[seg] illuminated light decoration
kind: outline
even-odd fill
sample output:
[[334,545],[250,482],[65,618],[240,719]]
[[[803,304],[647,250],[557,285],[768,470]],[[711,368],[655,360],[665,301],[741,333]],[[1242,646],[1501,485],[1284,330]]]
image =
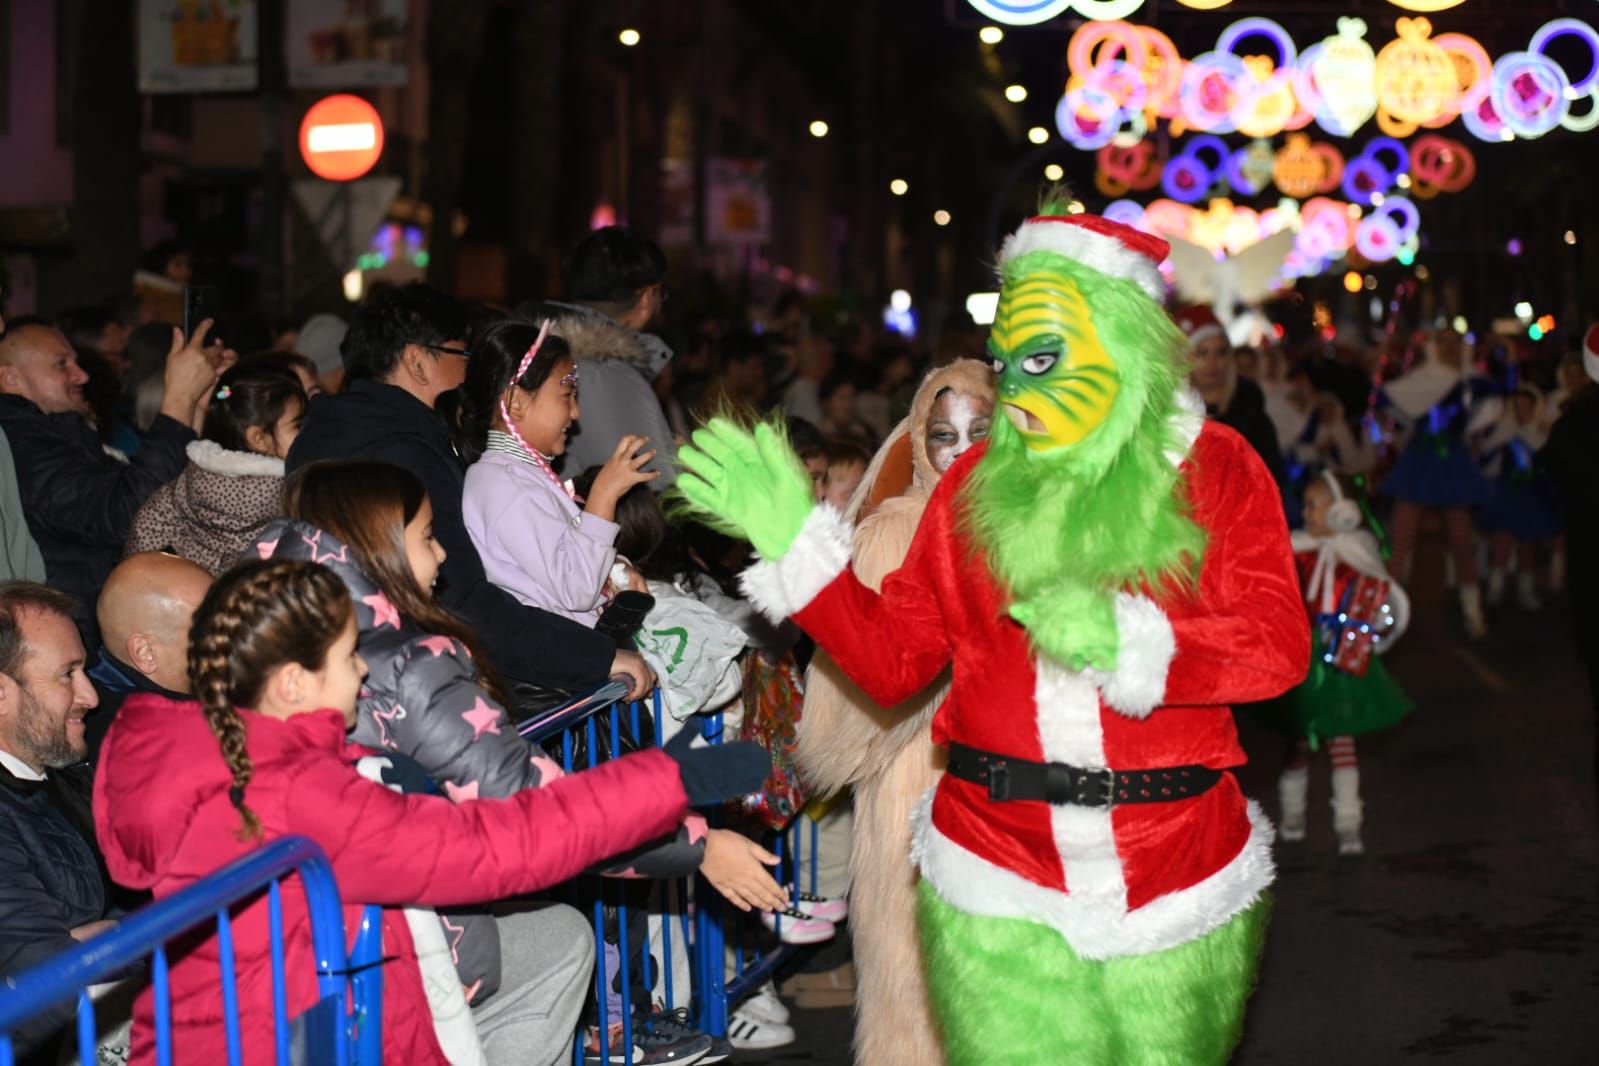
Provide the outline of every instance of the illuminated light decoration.
[[1053,181],[1059,181],[1063,179],[1064,175],[1064,169],[1058,164],[1052,163],[1045,166],[1044,173],[1046,180]]
[[1480,140],[1491,143],[1496,143],[1514,140],[1516,135],[1502,120],[1495,109],[1491,96],[1484,98],[1475,108],[1462,112],[1461,119],[1467,130]]
[[1517,318],[1524,322],[1532,320],[1533,315],[1533,307],[1528,301],[1520,301],[1515,304],[1513,309]]
[[1530,52],[1517,52],[1504,55],[1495,62],[1490,97],[1494,110],[1506,127],[1518,136],[1530,139],[1539,137],[1557,128],[1569,109],[1571,84],[1562,67],[1542,54]]
[[992,324],[996,313],[999,295],[997,292],[982,292],[969,294],[965,302],[965,309],[976,325],[983,326]]
[[1243,60],[1231,53],[1212,51],[1196,57],[1186,66],[1179,95],[1181,117],[1194,128],[1217,133],[1229,133],[1237,129],[1232,117],[1235,108],[1246,98],[1242,87],[1248,78],[1248,70]]
[[1475,178],[1475,158],[1465,144],[1434,134],[1425,134],[1415,140],[1409,147],[1412,174],[1411,184],[1414,195],[1427,200],[1442,192],[1460,192]]
[[1512,257],[1519,257],[1523,251],[1523,245],[1520,239],[1513,237],[1506,243],[1506,253]]
[[1465,0],[1388,0],[1394,5],[1414,12],[1429,13],[1443,11],[1460,5]]
[[1027,26],[1041,23],[1073,10],[1087,19],[1101,21],[1123,19],[1143,6],[1144,0],[967,0],[971,6],[993,21],[1007,25]]
[[891,308],[897,312],[904,312],[910,310],[913,301],[909,292],[902,289],[897,289],[890,293],[889,303]]
[[1207,196],[1215,180],[1213,171],[1192,155],[1182,155],[1169,160],[1161,177],[1161,187],[1171,199],[1183,203],[1192,204]]
[[1238,104],[1234,107],[1231,117],[1234,125],[1240,133],[1256,138],[1271,137],[1285,130],[1300,112],[1290,81],[1284,80],[1273,87],[1272,83],[1277,72],[1266,57],[1251,56],[1244,59],[1248,80],[1238,95]]
[[983,44],[992,46],[997,45],[1003,41],[1004,37],[1004,31],[997,26],[985,26],[979,30],[979,39]]
[[890,181],[890,190],[893,195],[902,197],[908,193],[909,186],[907,181],[897,178]]
[[619,32],[618,37],[619,43],[626,47],[633,47],[640,43],[641,39],[641,35],[638,30],[631,28],[624,28]]
[[1144,220],[1145,210],[1142,205],[1130,200],[1121,199],[1110,202],[1103,210],[1102,216],[1108,220],[1135,227],[1139,227]]
[[1450,324],[1454,331],[1463,335],[1467,333],[1469,328],[1469,324],[1465,317],[1457,315],[1452,320]]
[[1049,133],[1047,129],[1039,126],[1029,128],[1027,136],[1030,142],[1034,144],[1041,144],[1046,143],[1049,137]]
[[1025,86],[1018,84],[1010,84],[1004,90],[1004,96],[1009,102],[1016,103],[1024,102],[1027,98],[1028,92]]
[[1421,219],[1419,209],[1407,198],[1396,195],[1385,199],[1372,214],[1370,218],[1384,218],[1393,224],[1400,237],[1401,243],[1408,246],[1418,239]]
[[1459,85],[1454,64],[1447,54],[1430,39],[1431,23],[1425,18],[1401,18],[1396,21],[1397,38],[1389,43],[1378,53],[1376,61],[1376,81],[1379,109],[1402,121],[1421,124],[1446,113]]
[[1599,87],[1588,93],[1588,113],[1579,116],[1568,110],[1567,114],[1561,121],[1562,128],[1572,132],[1589,132],[1599,126]]
[[1556,321],[1553,315],[1548,314],[1539,317],[1537,321],[1538,326],[1546,333],[1552,332],[1556,326]]
[[1366,156],[1361,156],[1349,162],[1344,172],[1341,187],[1346,198],[1355,203],[1370,206],[1373,202],[1373,194],[1379,194],[1391,186],[1392,176],[1377,160]]
[[1567,230],[1564,234],[1563,239],[1565,244],[1570,245],[1575,245],[1577,242],[1577,238],[1576,233],[1572,230]]
[[1418,280],[1425,282],[1430,279],[1430,270],[1424,265],[1417,265],[1415,269],[1415,274]]
[[1141,141],[1130,147],[1122,147],[1113,143],[1100,148],[1096,157],[1096,186],[1101,193],[1109,197],[1120,197],[1131,191],[1147,191],[1159,184],[1163,165],[1156,156],[1154,144],[1147,141]]
[[1535,341],[1539,341],[1544,337],[1544,332],[1538,324],[1536,322],[1528,328],[1528,335],[1531,340]]
[[1236,190],[1252,197],[1264,189],[1272,180],[1275,155],[1267,141],[1258,140],[1233,152],[1226,159],[1225,174],[1230,185]]
[[1379,215],[1372,215],[1362,220],[1356,229],[1355,248],[1360,254],[1373,263],[1386,262],[1395,258],[1404,242],[1397,228],[1389,218]]
[[299,134],[301,156],[308,168],[319,177],[332,181],[351,181],[368,173],[381,157],[384,141],[384,130],[382,120],[376,108],[364,99],[350,94],[335,94],[319,100],[308,109],[302,121]]
[[936,225],[942,227],[950,225],[952,217],[948,211],[940,209],[934,212],[933,219]]
[[1269,93],[1290,85],[1299,51],[1285,28],[1273,20],[1263,17],[1250,17],[1236,21],[1223,30],[1216,40],[1215,52],[1237,55],[1236,46],[1239,41],[1251,37],[1265,37],[1275,45],[1278,54],[1275,69],[1267,83],[1260,88],[1259,93]]
[[1065,140],[1081,150],[1096,150],[1110,143],[1118,130],[1121,109],[1112,96],[1088,85],[1067,91],[1057,105],[1055,115],[1057,129]]
[[1445,113],[1426,125],[1437,128],[1446,125],[1464,111],[1477,106],[1490,91],[1494,62],[1483,46],[1471,36],[1458,33],[1445,33],[1433,38],[1433,43],[1443,50],[1454,65],[1459,95],[1449,106]]
[[1589,71],[1580,79],[1569,79],[1570,94],[1567,98],[1574,100],[1599,88],[1599,33],[1587,23],[1572,17],[1550,21],[1533,34],[1528,48],[1529,52],[1547,57],[1544,51],[1549,41],[1560,36],[1577,36],[1589,47]]
[[1371,119],[1377,110],[1376,75],[1376,55],[1364,37],[1367,27],[1363,20],[1356,18],[1339,18],[1338,33],[1319,42],[1301,54],[1295,73],[1294,89],[1303,107],[1314,114],[1316,123],[1333,136],[1348,136]]
[[812,136],[819,139],[826,137],[829,131],[829,126],[825,121],[818,119],[810,122],[808,129]]
[[1185,6],[1197,10],[1207,11],[1214,10],[1227,6],[1233,0],[1177,0]]

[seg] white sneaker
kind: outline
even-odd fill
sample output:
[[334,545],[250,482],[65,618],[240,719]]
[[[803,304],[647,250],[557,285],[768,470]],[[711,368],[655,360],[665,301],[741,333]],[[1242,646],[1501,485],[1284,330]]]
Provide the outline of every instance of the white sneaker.
[[787,1046],[796,1040],[796,1033],[790,1026],[769,1021],[749,1013],[742,1005],[729,1019],[727,1037],[736,1050],[761,1050]]
[[770,931],[775,933],[783,943],[799,945],[818,943],[832,939],[837,930],[833,923],[814,918],[793,906],[780,911],[765,911],[760,914],[761,924]]
[[756,1019],[779,1025],[787,1025],[791,1016],[789,1010],[779,997],[774,983],[769,980],[741,1004],[738,1010]]

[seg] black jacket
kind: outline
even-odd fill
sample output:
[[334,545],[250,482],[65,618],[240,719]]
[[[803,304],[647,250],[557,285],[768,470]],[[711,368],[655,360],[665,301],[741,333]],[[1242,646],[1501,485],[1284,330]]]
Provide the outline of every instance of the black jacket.
[[190,428],[166,416],[158,416],[146,434],[138,454],[126,464],[107,455],[92,427],[77,413],[46,414],[24,397],[0,394],[0,423],[11,445],[25,519],[44,559],[49,584],[78,598],[87,617],[92,619],[96,597],[107,576],[121,558],[135,516],[145,500],[187,466],[186,445],[196,437]]
[[1208,410],[1209,417],[1237,431],[1260,456],[1278,485],[1283,486],[1285,479],[1284,465],[1275,427],[1266,412],[1263,392],[1254,381],[1239,376],[1231,399],[1225,410]]
[[88,760],[91,765],[96,763],[107,732],[126,697],[136,692],[148,692],[176,701],[189,700],[192,696],[167,690],[133,668],[122,663],[102,647],[95,663],[86,671],[99,697],[99,703],[86,720],[86,741],[88,748]]
[[[75,945],[70,929],[107,917],[108,889],[94,839],[91,805],[92,780],[87,764],[48,772],[44,781],[21,780],[0,765],[0,974],[13,975]],[[71,999],[34,1018],[16,1033],[24,1047],[35,1046],[75,1018],[75,1004]]]
[[422,479],[433,507],[435,537],[448,554],[439,574],[439,599],[475,628],[494,667],[503,675],[564,689],[581,689],[605,682],[616,650],[613,640],[575,622],[523,604],[487,579],[479,556],[464,526],[461,508],[465,469],[445,426],[436,413],[402,389],[370,380],[355,380],[341,395],[321,397],[312,402],[302,431],[291,450],[286,465],[290,473],[316,460],[359,459],[386,461],[405,468]]

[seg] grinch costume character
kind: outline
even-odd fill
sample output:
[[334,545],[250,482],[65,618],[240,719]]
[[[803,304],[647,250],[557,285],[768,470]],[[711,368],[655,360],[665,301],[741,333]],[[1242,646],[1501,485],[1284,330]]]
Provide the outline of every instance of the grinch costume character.
[[[917,874],[911,858],[911,812],[944,771],[945,751],[933,743],[930,722],[948,693],[948,670],[942,671],[932,685],[896,706],[883,708],[851,682],[825,651],[818,651],[808,671],[796,755],[806,782],[821,794],[853,788],[854,820],[851,847],[851,935],[856,976],[855,1061],[863,1066],[938,1066],[944,1060],[928,1000],[915,922]],[[994,405],[993,373],[987,364],[965,359],[931,372],[917,389],[909,414],[879,450],[843,518],[853,527],[852,567],[858,579],[874,590],[903,562],[935,485],[959,456],[989,435]]]
[[711,422],[682,453],[681,493],[704,517],[747,535],[762,558],[743,576],[746,595],[767,614],[793,617],[876,702],[889,707],[920,691],[948,665],[952,689],[933,721],[933,739],[949,748],[949,769],[917,816],[914,855],[922,875],[919,915],[931,997],[948,1063],[1223,1063],[1236,1041],[1266,926],[1272,828],[1229,771],[1244,762],[1228,704],[1276,696],[1305,677],[1310,639],[1276,487],[1253,450],[1232,430],[1205,421],[1182,381],[1181,336],[1161,309],[1163,241],[1096,216],[1046,213],[1025,223],[1001,251],[1001,298],[989,344],[1003,412],[987,445],[965,454],[936,486],[903,565],[873,593],[849,571],[849,532],[832,509],[813,505],[804,472],[776,429]]

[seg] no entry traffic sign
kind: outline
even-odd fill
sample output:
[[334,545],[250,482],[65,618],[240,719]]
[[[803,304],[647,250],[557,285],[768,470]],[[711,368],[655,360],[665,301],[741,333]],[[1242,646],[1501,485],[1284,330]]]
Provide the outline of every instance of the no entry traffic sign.
[[377,110],[364,99],[350,94],[337,94],[320,99],[307,111],[300,128],[300,151],[306,164],[317,176],[334,181],[349,181],[365,175],[381,156],[384,140],[383,124]]

